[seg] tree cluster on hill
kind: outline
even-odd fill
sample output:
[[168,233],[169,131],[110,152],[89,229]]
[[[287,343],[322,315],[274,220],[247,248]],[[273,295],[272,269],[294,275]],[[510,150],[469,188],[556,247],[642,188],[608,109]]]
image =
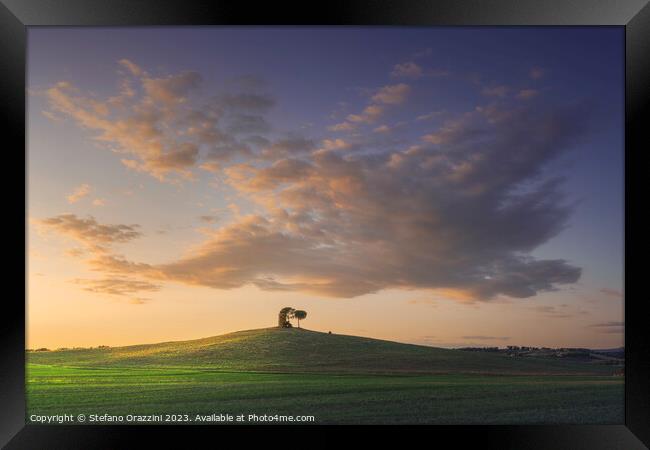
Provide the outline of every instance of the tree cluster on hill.
[[278,326],[281,328],[290,328],[293,326],[290,321],[291,319],[295,318],[298,322],[298,327],[300,327],[300,320],[304,320],[307,316],[307,312],[303,310],[297,310],[291,307],[285,307],[280,310],[278,318]]

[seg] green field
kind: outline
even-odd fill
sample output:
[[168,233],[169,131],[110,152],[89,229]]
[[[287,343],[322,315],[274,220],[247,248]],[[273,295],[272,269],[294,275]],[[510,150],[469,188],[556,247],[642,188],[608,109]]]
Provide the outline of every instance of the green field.
[[27,380],[27,415],[80,414],[140,415],[155,414],[187,414],[194,424],[196,414],[312,415],[317,423],[599,423],[623,423],[623,380],[611,375],[612,367],[543,359],[524,359],[411,345],[349,336],[332,335],[303,330],[264,329],[247,331],[200,340],[116,348],[28,353]]

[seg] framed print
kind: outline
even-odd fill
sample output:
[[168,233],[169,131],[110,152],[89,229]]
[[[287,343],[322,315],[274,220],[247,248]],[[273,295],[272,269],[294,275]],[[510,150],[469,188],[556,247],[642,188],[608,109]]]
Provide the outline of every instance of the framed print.
[[2,0],[0,50],[3,59],[2,108],[7,130],[7,169],[24,166],[24,196],[17,195],[14,177],[7,177],[9,241],[24,235],[24,266],[7,259],[16,276],[7,278],[9,307],[3,325],[2,444],[9,448],[131,448],[142,444],[177,448],[199,439],[248,441],[258,434],[293,445],[322,437],[334,445],[337,430],[352,427],[399,441],[414,432],[462,446],[497,448],[643,449],[650,444],[649,350],[641,288],[634,261],[642,258],[645,219],[638,214],[647,105],[650,8],[644,0],[618,2],[450,1],[339,1],[283,8],[275,2],[255,6],[236,2]]

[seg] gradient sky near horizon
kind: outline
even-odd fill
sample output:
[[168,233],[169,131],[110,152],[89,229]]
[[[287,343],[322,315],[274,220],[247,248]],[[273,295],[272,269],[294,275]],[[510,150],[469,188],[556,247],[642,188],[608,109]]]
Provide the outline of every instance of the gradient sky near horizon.
[[280,307],[291,306],[309,311],[304,328],[444,347],[522,345],[609,348],[623,345],[624,34],[621,27],[559,28],[164,27],[160,28],[30,28],[28,32],[28,347],[112,346],[198,338],[244,329],[275,326]]

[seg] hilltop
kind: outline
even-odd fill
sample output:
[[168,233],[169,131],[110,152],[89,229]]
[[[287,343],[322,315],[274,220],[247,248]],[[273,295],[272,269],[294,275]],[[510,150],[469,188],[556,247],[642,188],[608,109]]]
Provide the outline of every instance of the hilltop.
[[538,358],[514,358],[501,354],[479,353],[422,346],[354,336],[331,334],[295,328],[266,328],[237,332],[195,340],[106,348],[80,349],[27,353],[27,359],[30,364],[61,365],[76,367],[155,367],[201,368],[223,371],[364,374],[502,374],[519,375],[532,374],[607,375],[612,373],[612,368],[593,364]]

